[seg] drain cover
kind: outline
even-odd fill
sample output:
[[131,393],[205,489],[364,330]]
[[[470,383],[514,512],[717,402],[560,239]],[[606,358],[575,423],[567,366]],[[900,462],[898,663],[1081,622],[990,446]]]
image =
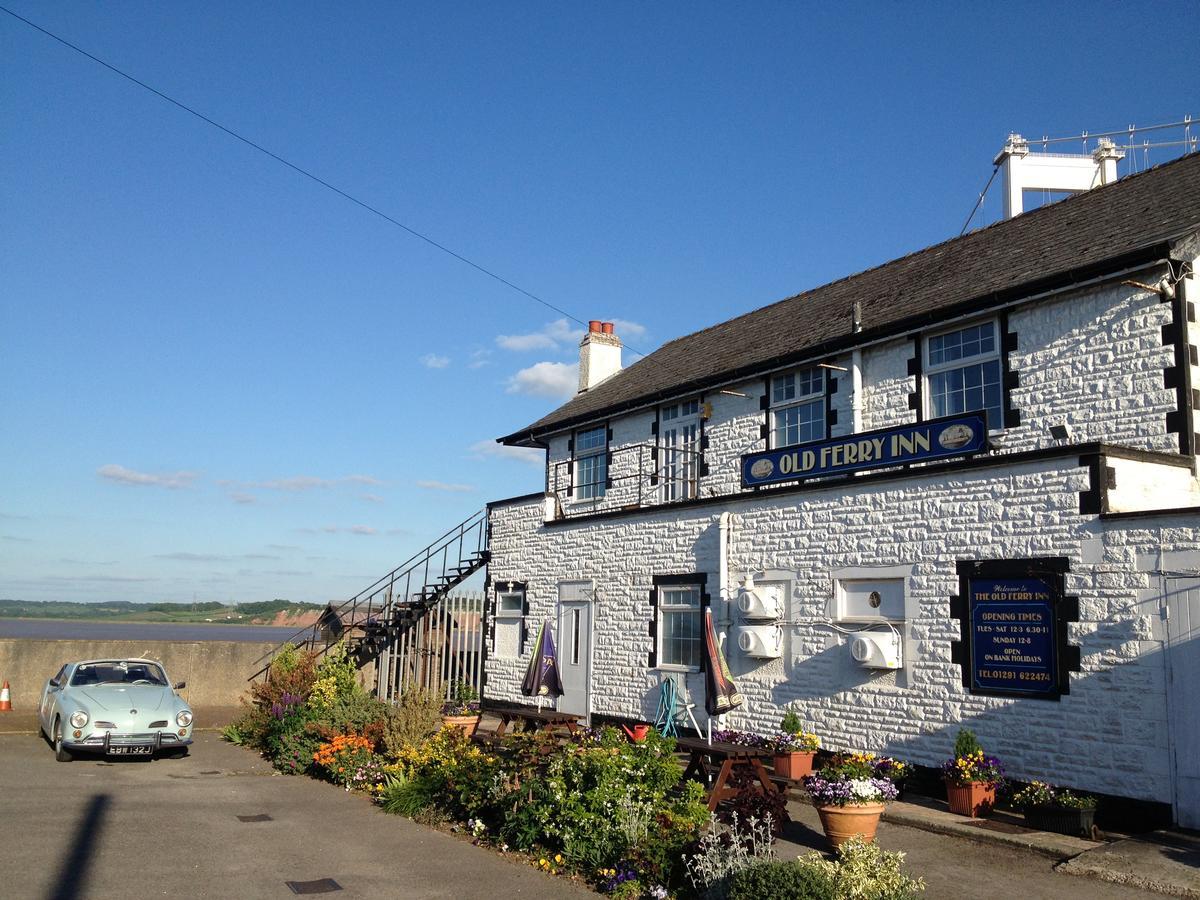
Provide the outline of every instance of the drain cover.
[[245,823],[273,821],[272,817],[267,814],[256,814],[252,815],[238,815],[237,818],[240,821]]
[[335,880],[328,878],[309,881],[290,881],[284,882],[294,894],[318,894],[343,890]]

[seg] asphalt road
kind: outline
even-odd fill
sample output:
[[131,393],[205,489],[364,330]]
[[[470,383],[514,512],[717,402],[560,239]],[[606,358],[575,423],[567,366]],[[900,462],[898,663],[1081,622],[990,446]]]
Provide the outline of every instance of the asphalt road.
[[[283,898],[295,896],[285,883],[333,879],[343,890],[323,895],[333,898],[563,898],[596,896],[578,884],[540,874],[527,864],[379,811],[367,800],[310,779],[280,776],[254,754],[220,741],[216,733],[201,731],[188,759],[56,762],[46,742],[31,734],[0,734],[0,898],[70,900],[165,896]],[[906,869],[927,879],[926,898],[1128,900],[1159,895],[1053,871],[1053,860],[1035,854],[882,822],[878,837],[883,848],[907,852]],[[775,851],[784,860],[825,846],[815,809],[792,802],[793,820]],[[238,816],[265,816],[270,820],[242,822]]]
[[[323,896],[398,898],[560,898],[595,896],[584,888],[535,871],[532,867],[376,809],[367,800],[310,779],[278,776],[252,753],[221,742],[216,734],[200,733],[188,759],[102,762],[92,759],[59,764],[44,741],[32,735],[0,734],[0,897],[70,900],[164,896],[239,898],[285,898],[295,896],[284,882],[332,878],[343,889]],[[269,821],[241,822],[237,816],[271,816]]]

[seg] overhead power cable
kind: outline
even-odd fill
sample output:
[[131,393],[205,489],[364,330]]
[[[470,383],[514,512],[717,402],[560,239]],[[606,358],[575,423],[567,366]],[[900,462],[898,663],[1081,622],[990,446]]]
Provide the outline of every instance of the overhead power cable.
[[[0,11],[4,13],[185,112],[354,204],[497,282],[578,324],[588,327],[587,322],[424,233],[402,222],[375,206],[349,193],[310,171],[147,83],[77,45],[0,4]],[[644,357],[648,355],[625,343],[631,352]]]
[[998,164],[994,168],[982,192],[980,193],[975,205],[960,231],[960,237],[965,233],[976,213],[985,201],[987,193],[1000,168]]

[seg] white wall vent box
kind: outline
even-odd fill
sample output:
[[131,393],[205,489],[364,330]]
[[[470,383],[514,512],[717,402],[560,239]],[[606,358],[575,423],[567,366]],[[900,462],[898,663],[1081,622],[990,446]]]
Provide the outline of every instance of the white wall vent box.
[[737,627],[737,644],[740,650],[746,655],[754,658],[769,659],[780,658],[782,654],[782,629],[776,625],[747,625]]
[[864,622],[885,620],[902,621],[905,617],[905,580],[901,578],[882,578],[878,579],[839,579],[836,588],[836,611],[838,620]]
[[755,585],[748,577],[739,592],[737,599],[737,605],[743,619],[776,621],[782,618],[783,604],[783,590],[780,584],[765,584]]
[[896,633],[889,631],[859,633],[852,636],[850,642],[850,649],[853,659],[863,667],[883,669],[900,669],[903,664],[900,638]]

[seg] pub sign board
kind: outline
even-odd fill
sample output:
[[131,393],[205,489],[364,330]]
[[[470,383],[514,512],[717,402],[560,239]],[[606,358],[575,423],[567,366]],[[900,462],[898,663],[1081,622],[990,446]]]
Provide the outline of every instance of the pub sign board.
[[987,415],[981,412],[945,417],[927,421],[744,455],[741,460],[742,484],[746,487],[753,487],[926,461],[973,455],[988,449]]
[[1056,700],[1069,691],[1069,672],[1079,668],[1079,648],[1067,644],[1067,623],[1078,619],[1078,599],[1064,596],[1063,587],[1068,564],[1065,558],[973,561],[959,562],[960,595],[952,599],[952,613],[962,620],[962,639],[952,649],[952,659],[963,666],[963,684],[974,694]]

